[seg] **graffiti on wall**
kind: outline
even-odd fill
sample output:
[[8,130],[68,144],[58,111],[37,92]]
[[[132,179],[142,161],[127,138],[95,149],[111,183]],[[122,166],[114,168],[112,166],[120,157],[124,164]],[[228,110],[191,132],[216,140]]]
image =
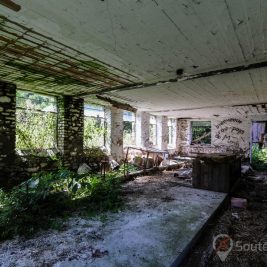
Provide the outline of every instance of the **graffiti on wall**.
[[217,130],[214,136],[215,136],[214,145],[219,146],[225,146],[229,148],[229,150],[234,151],[239,151],[245,154],[247,154],[248,153],[247,140],[246,132],[244,127],[245,127],[242,120],[235,118],[227,118],[215,125],[216,130]]

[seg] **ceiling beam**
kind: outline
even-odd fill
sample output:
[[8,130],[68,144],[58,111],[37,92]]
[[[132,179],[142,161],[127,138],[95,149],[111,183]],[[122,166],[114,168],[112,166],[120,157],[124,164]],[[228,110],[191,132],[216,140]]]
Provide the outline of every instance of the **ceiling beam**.
[[153,113],[161,113],[183,111],[188,111],[201,110],[205,109],[220,108],[225,108],[234,107],[232,108],[239,107],[251,106],[255,107],[259,105],[263,106],[267,105],[267,103],[258,103],[255,102],[251,103],[242,104],[232,105],[214,105],[202,107],[188,108],[175,109],[165,110],[152,110],[148,112]]
[[16,12],[20,11],[21,10],[21,6],[10,0],[0,0],[0,4]]
[[101,95],[96,95],[96,96],[98,99],[109,103],[113,106],[120,109],[129,111],[135,113],[136,113],[137,109],[128,104],[119,102],[108,97],[100,96]]
[[[210,71],[200,73],[191,75],[183,75],[174,79],[165,80],[152,83],[138,83],[127,86],[121,86],[105,89],[100,91],[96,93],[100,94],[117,91],[122,91],[131,90],[150,87],[157,86],[164,84],[180,82],[184,81],[197,79],[214,76],[216,75],[227,74],[244,71],[256,69],[263,68],[267,67],[267,61],[261,61],[263,62],[259,62],[250,64],[239,65],[239,66],[221,69]],[[89,93],[85,93],[78,96],[84,96],[96,94],[93,92]]]

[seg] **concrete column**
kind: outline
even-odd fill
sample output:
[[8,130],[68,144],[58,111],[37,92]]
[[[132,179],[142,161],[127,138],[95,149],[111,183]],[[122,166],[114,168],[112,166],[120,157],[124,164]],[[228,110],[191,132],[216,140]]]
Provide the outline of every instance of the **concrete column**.
[[63,96],[58,98],[58,147],[62,154],[63,158],[63,162],[64,166],[72,168],[77,168],[79,164],[79,157],[82,155],[83,151],[84,124],[84,100],[80,98],[74,98],[70,96]]
[[175,119],[174,122],[174,126],[173,124],[174,130],[174,146],[176,151],[180,150],[179,149],[179,140],[178,136],[179,132],[179,128],[178,119]]
[[168,147],[168,117],[164,116],[158,116],[156,117],[157,129],[157,148],[162,150],[166,150]]
[[15,149],[16,127],[16,86],[13,84],[2,82],[0,80],[0,186],[7,186],[11,177],[12,169],[15,159]]
[[136,145],[139,147],[149,147],[149,131],[150,115],[149,113],[138,111],[136,114]]
[[110,108],[105,110],[105,115],[107,126],[107,130],[106,147],[109,153],[116,161],[120,162],[123,158],[124,157],[123,152],[123,110],[113,107]]

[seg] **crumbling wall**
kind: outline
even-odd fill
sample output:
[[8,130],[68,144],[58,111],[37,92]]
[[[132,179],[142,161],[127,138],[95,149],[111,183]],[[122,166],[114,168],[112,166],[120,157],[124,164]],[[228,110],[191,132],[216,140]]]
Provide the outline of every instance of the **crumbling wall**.
[[0,80],[0,185],[6,185],[11,175],[14,163],[15,155],[15,147],[16,125],[16,115],[15,117],[16,111],[16,86],[13,84],[2,82]]
[[178,130],[177,134],[178,144],[178,150],[180,154],[188,155],[198,153],[210,153],[235,152],[239,152],[247,157],[249,156],[250,129],[251,124],[251,120],[247,118],[227,117],[229,118],[217,118],[205,119],[205,121],[211,121],[211,145],[206,144],[204,145],[199,144],[191,145],[191,121],[195,121],[192,119],[185,120],[187,119],[178,120]]

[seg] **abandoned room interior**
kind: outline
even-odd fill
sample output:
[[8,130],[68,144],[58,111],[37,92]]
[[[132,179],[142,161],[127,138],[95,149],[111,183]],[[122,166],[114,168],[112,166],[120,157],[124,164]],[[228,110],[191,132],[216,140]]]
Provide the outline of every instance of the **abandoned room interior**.
[[75,0],[0,0],[0,267],[43,267],[163,267],[267,266],[267,20],[267,2],[262,0],[127,0]]

